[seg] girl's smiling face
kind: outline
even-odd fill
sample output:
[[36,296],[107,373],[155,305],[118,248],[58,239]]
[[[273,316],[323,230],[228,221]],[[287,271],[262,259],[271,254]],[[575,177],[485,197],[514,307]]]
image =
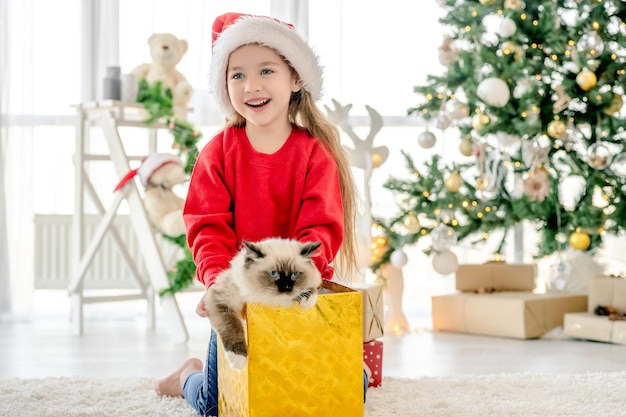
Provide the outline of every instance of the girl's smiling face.
[[260,127],[280,127],[289,123],[288,116],[288,108],[292,93],[301,89],[301,84],[295,73],[279,54],[271,48],[255,44],[248,44],[240,47],[230,54],[227,71],[227,85],[229,97],[235,110],[246,119],[246,124],[250,124]]

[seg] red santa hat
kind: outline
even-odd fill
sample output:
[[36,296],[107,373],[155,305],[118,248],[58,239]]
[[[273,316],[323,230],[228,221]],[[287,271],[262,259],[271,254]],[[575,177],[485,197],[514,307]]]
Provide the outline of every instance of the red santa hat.
[[235,113],[228,96],[226,75],[229,57],[232,52],[241,46],[249,44],[259,44],[272,48],[285,58],[295,70],[303,83],[303,88],[311,94],[314,100],[318,100],[322,93],[322,78],[323,70],[314,51],[295,29],[292,25],[267,16],[247,15],[239,13],[227,13],[217,17],[213,24],[212,41],[212,56],[209,85],[219,104],[225,116],[230,117]]
[[150,184],[150,178],[156,171],[165,165],[171,163],[175,163],[182,167],[183,163],[181,159],[174,155],[166,153],[153,153],[143,159],[141,165],[136,169],[129,171],[120,181],[115,188],[114,192],[119,190],[125,186],[130,180],[136,176],[138,176],[143,186],[146,187]]

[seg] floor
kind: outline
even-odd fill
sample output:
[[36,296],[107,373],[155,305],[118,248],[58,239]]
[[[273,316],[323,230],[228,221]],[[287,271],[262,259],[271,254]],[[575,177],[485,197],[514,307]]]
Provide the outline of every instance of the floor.
[[[204,357],[209,329],[209,322],[193,313],[199,294],[182,294],[179,300],[190,336],[187,344],[174,344],[158,313],[156,329],[146,329],[144,307],[140,302],[111,303],[85,306],[85,330],[82,336],[73,335],[69,320],[69,305],[66,295],[62,292],[53,296],[48,294],[35,300],[36,310],[29,318],[0,318],[0,377],[93,376],[99,377],[124,376],[160,377],[174,369],[189,356]],[[389,334],[384,337],[384,376],[417,378],[423,376],[525,372],[565,373],[591,371],[626,370],[626,346],[576,340],[565,337],[558,328],[539,340],[521,340],[438,332],[430,330],[430,317],[426,314],[406,316],[414,330],[401,335]]]

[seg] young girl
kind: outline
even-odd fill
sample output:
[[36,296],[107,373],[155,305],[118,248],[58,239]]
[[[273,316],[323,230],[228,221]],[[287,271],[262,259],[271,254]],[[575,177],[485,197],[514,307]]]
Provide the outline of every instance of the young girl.
[[[217,274],[229,267],[229,263],[240,248],[242,240],[255,241],[270,237],[290,238],[305,242],[322,242],[320,254],[313,259],[324,279],[332,279],[334,271],[331,265],[339,251],[337,262],[338,272],[348,274],[355,270],[354,220],[355,216],[355,191],[349,165],[339,139],[339,133],[315,105],[322,88],[322,69],[314,52],[290,25],[268,17],[228,13],[217,18],[213,26],[213,48],[210,85],[229,123],[201,151],[193,171],[184,211],[188,242],[197,266],[197,278],[208,288],[213,283]],[[196,358],[189,359],[176,371],[158,382],[156,389],[160,395],[184,396],[200,415],[217,415],[217,394],[216,335],[212,332],[205,366]],[[196,310],[200,316],[207,317],[202,300]],[[367,376],[364,371],[364,386],[367,387]]]

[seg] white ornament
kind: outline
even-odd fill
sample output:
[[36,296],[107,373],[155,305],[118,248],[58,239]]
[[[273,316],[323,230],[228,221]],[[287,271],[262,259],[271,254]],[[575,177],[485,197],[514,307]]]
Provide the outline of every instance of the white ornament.
[[440,274],[445,275],[453,273],[457,271],[459,266],[457,257],[451,250],[445,250],[434,254],[432,262],[433,268],[436,272]]
[[443,223],[439,223],[431,232],[430,234],[432,242],[432,248],[437,251],[441,251],[446,250],[455,245],[456,245],[458,238],[456,233],[453,228],[448,226]]
[[435,145],[436,141],[436,136],[431,132],[427,130],[421,133],[420,133],[417,140],[418,140],[418,144],[423,148],[427,149],[431,148]]
[[498,107],[503,107],[508,103],[510,96],[510,91],[506,82],[496,77],[491,77],[483,80],[477,87],[477,95],[482,101],[491,106]]
[[401,250],[400,249],[396,249],[391,253],[390,258],[390,264],[397,268],[401,268],[405,266],[408,262],[408,258],[406,254]]
[[502,37],[509,37],[515,34],[517,28],[515,22],[511,19],[507,17],[506,17],[501,20],[499,27],[498,34]]

